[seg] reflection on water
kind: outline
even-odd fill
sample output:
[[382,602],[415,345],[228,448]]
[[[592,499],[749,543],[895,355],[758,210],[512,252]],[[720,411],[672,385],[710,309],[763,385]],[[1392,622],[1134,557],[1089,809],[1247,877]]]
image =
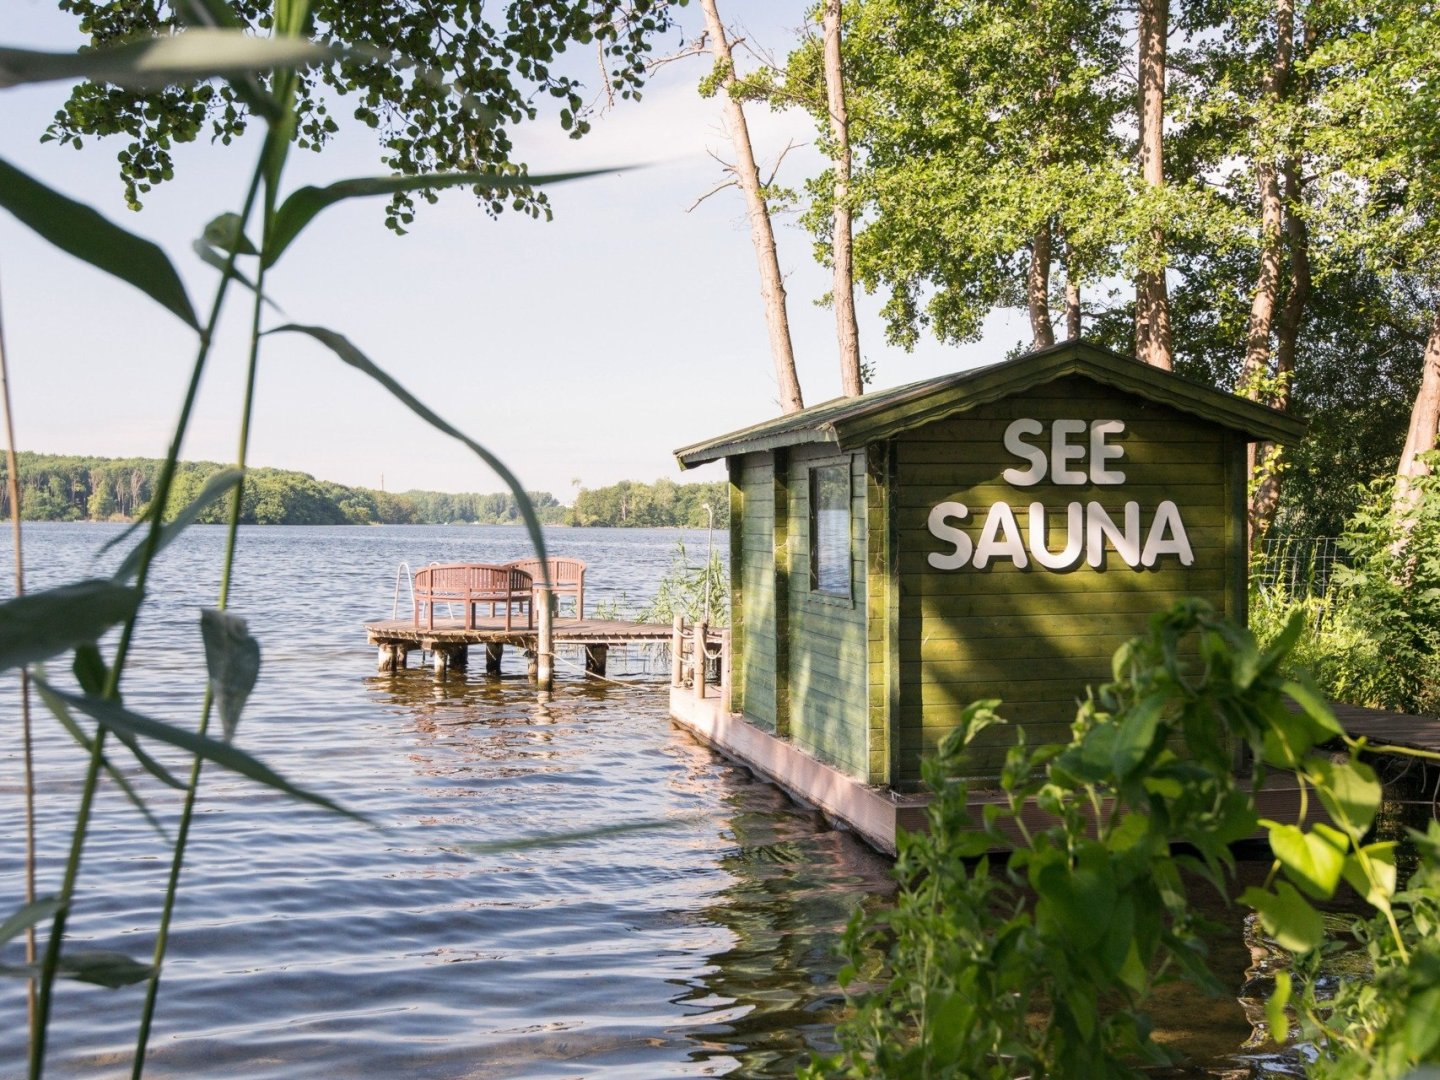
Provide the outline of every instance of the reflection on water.
[[[505,679],[487,679],[480,667],[436,681],[427,669],[378,678],[359,624],[389,614],[395,564],[518,557],[525,542],[514,529],[459,528],[245,529],[236,604],[263,645],[263,672],[238,740],[284,773],[372,817],[382,828],[370,832],[216,772],[208,777],[194,833],[147,1074],[158,1077],[509,1077],[787,1075],[814,1049],[828,1049],[841,1004],[834,947],[853,908],[889,895],[888,862],[670,726],[663,683],[605,684],[563,678],[547,701],[537,700],[512,649]],[[1250,1045],[1274,961],[1259,936],[1217,901],[1214,959],[1241,996],[1208,1001],[1177,985],[1156,1004],[1168,1041],[1205,1064],[1174,1075],[1292,1076],[1295,1063]],[[212,598],[223,534],[196,528],[158,567],[126,703],[170,720],[191,724],[200,706],[198,609]],[[168,849],[112,789],[101,795],[73,927],[74,945],[149,955]],[[56,1001],[51,1076],[128,1076],[128,1046],[143,994],[66,985]],[[555,530],[555,551],[588,560],[587,594],[647,597],[671,560],[677,533],[667,530]],[[83,768],[72,746],[40,717],[41,881],[57,883]],[[0,878],[12,905],[20,882],[19,767],[14,680],[0,680]],[[27,526],[33,588],[105,570],[91,554],[117,530],[92,526]],[[0,1077],[14,1074],[23,1056],[24,1004],[18,983],[0,983]],[[467,846],[649,820],[668,827],[475,855]],[[167,825],[178,810],[176,797],[127,766]],[[1244,862],[1246,879],[1264,877],[1264,864]],[[692,552],[705,550],[703,533],[686,536]]]

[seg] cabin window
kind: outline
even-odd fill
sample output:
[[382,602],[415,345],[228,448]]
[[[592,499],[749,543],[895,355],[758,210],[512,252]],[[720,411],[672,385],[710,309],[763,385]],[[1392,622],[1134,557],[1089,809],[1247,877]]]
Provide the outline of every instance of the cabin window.
[[851,595],[851,495],[850,469],[847,463],[814,467],[810,473],[810,520],[811,590],[819,593],[848,599]]

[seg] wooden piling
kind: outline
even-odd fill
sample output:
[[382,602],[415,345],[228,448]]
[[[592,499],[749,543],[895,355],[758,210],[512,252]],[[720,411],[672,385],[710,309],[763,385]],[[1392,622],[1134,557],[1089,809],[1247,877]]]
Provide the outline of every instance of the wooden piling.
[[486,651],[485,670],[487,675],[500,676],[504,649],[504,643],[486,643]]
[[694,626],[693,657],[694,683],[693,688],[697,700],[705,698],[706,674],[706,643],[707,623],[699,622]]
[[682,615],[674,614],[672,622],[671,664],[672,686],[679,687],[683,685],[683,678],[682,655],[684,640],[684,627]]
[[535,603],[537,622],[537,639],[536,652],[537,666],[536,675],[537,689],[550,690],[553,683],[553,614],[550,589],[542,587],[537,588]]
[[585,648],[585,670],[588,675],[597,675],[603,677],[606,673],[608,658],[608,644],[587,644]]

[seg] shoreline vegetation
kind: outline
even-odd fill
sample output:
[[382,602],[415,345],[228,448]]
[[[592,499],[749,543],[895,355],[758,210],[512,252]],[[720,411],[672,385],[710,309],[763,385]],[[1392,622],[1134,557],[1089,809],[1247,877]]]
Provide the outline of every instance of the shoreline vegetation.
[[[257,525],[476,524],[523,525],[523,517],[512,492],[481,494],[411,490],[397,493],[338,484],[296,470],[254,468],[247,470],[240,524]],[[21,515],[26,521],[131,522],[146,515],[163,461],[144,458],[110,458],[25,452],[18,455]],[[729,525],[729,497],[725,481],[682,484],[663,478],[651,484],[631,480],[596,489],[579,488],[569,507],[547,491],[527,492],[543,524],[618,527],[706,527],[710,522],[705,506],[711,507],[717,529]],[[180,462],[169,499],[172,509],[188,505],[224,466],[211,462]],[[227,508],[217,501],[198,518],[198,523],[223,524]],[[0,460],[0,517],[11,513],[5,464]]]

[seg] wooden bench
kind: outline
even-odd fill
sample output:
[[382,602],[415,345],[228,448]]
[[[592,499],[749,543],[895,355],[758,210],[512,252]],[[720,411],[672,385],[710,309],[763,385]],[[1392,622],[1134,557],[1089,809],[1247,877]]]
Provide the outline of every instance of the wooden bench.
[[[584,619],[584,581],[586,565],[582,560],[571,558],[559,558],[553,557],[544,561],[544,566],[548,568],[551,594],[558,599],[561,594],[572,595],[576,598],[575,619]],[[524,571],[532,577],[535,589],[539,590],[543,585],[542,561],[535,558],[512,561],[506,566]]]
[[532,628],[534,616],[533,603],[534,582],[531,574],[515,565],[504,566],[487,564],[450,564],[425,567],[415,572],[413,617],[416,628],[422,627],[422,607],[424,611],[424,628],[434,630],[435,607],[440,604],[463,604],[463,627],[468,630],[475,629],[476,611],[481,604],[489,604],[491,618],[496,615],[497,608],[503,609],[505,631],[512,630],[512,615],[518,610],[526,615],[525,628]]

